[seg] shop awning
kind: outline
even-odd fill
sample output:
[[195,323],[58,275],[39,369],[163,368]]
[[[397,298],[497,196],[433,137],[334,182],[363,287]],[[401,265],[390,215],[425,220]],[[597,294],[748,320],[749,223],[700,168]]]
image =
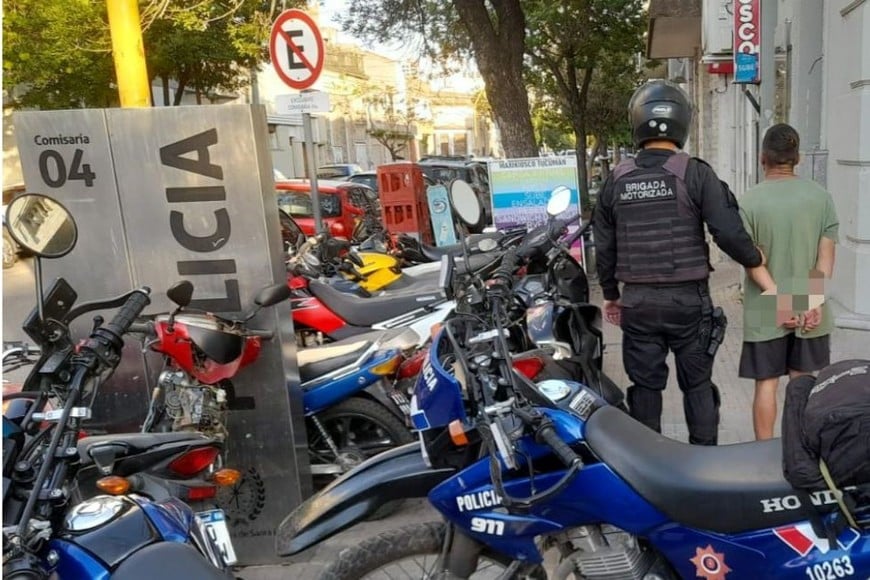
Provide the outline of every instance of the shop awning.
[[650,0],[649,7],[649,22],[647,44],[647,57],[651,59],[659,59],[693,57],[701,45],[702,9],[701,0]]

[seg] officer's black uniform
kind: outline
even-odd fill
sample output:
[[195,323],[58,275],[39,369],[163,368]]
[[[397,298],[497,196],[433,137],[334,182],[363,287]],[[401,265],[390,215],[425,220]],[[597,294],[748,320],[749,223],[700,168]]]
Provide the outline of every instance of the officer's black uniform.
[[706,223],[718,246],[744,267],[758,267],[762,259],[742,223],[734,196],[705,162],[665,149],[644,149],[636,157],[617,166],[602,188],[595,214],[595,240],[598,273],[605,300],[620,299],[619,282],[623,282],[621,326],[623,331],[623,360],[626,371],[633,384],[628,390],[628,404],[633,417],[661,432],[662,391],[666,386],[668,371],[665,361],[669,349],[675,353],[678,383],[684,395],[684,407],[691,443],[716,445],[719,419],[719,392],[711,380],[714,357],[707,352],[712,330],[712,305],[707,282],[710,270],[708,249],[702,225]]

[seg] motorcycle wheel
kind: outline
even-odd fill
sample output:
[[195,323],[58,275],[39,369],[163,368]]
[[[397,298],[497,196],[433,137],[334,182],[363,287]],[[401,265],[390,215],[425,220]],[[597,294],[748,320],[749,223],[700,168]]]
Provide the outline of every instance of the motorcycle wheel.
[[[420,523],[382,533],[367,540],[356,546],[342,551],[337,560],[328,566],[319,580],[350,580],[398,578],[439,578],[437,568],[441,555],[446,528],[446,524],[439,522]],[[469,578],[473,580],[496,579],[502,576],[510,563],[503,558],[484,549],[479,559],[477,569]],[[535,579],[547,578],[544,570],[539,566],[512,577]]]
[[[335,444],[341,454],[352,463],[358,464],[382,451],[411,442],[413,438],[405,424],[393,413],[375,401],[358,397],[354,397],[341,402],[316,416]],[[310,421],[307,427],[309,447],[312,464],[336,463],[337,459],[318,428]]]
[[[375,401],[354,396],[317,415],[318,419],[335,444],[343,458],[354,467],[369,458],[381,452],[413,441],[413,437],[405,424],[391,412]],[[309,419],[306,423],[311,466],[320,465],[339,464],[338,460],[315,424]],[[345,471],[332,474],[319,474],[314,476],[313,481],[316,490],[321,489]],[[368,519],[379,519],[385,517],[400,508],[400,502],[392,502],[385,505]]]

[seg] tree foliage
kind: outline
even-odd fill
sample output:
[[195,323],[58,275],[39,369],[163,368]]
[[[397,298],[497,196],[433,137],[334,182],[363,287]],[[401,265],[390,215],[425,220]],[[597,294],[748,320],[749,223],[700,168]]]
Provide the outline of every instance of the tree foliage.
[[[4,4],[4,80],[7,87],[15,87],[14,96],[18,105],[48,109],[83,107],[107,107],[117,105],[118,99],[111,49],[111,36],[104,2],[81,0],[7,0]],[[250,82],[246,69],[256,66],[268,58],[266,46],[272,19],[276,16],[274,2],[259,0],[144,0],[139,4],[143,27],[143,39],[150,81],[162,79],[164,87],[164,99],[168,99],[169,80],[176,81],[176,98],[172,104],[178,104],[187,87],[208,98],[218,91],[235,91]]]
[[500,133],[506,155],[510,157],[532,156],[537,154],[529,107],[528,95],[523,78],[526,26],[521,0],[454,0],[447,2],[436,0],[350,0],[343,26],[345,30],[360,38],[387,43],[402,39],[430,61],[444,65],[473,58],[484,81],[487,98]]
[[85,106],[107,107],[118,103],[117,92],[113,85],[114,75],[105,3],[74,0],[6,0],[3,4],[3,66],[5,91],[22,105],[47,109],[74,108]]
[[[627,98],[638,82],[636,55],[641,52],[645,20],[642,0],[453,0],[449,2],[434,0],[350,0],[348,16],[343,23],[346,30],[357,36],[386,43],[398,38],[405,39],[421,53],[435,62],[461,61],[473,58],[486,84],[486,96],[502,136],[506,156],[537,155],[537,145],[529,146],[529,140],[559,145],[565,143],[564,133],[560,131],[559,113],[573,130],[576,144],[585,144],[587,135],[595,135],[600,142],[613,141],[624,135]],[[587,165],[585,146],[577,145],[581,182],[586,183]],[[535,88],[534,115],[518,111],[529,108],[527,85]]]
[[534,95],[531,100],[532,104],[532,119],[536,137],[536,141],[540,149],[546,148],[553,152],[557,152],[575,148],[575,139],[571,125],[562,113],[557,103],[547,95]]
[[[608,95],[611,101],[617,101],[614,85],[618,83],[634,84],[636,67],[634,56],[642,50],[642,40],[645,23],[642,0],[525,0],[524,5],[529,28],[535,32],[529,35],[527,47],[531,62],[529,78],[535,80],[541,89],[557,98],[561,109],[571,124],[578,144],[584,144],[591,128],[600,128],[618,109],[621,103],[607,103]],[[577,152],[581,185],[588,183],[586,147],[578,145]],[[581,186],[581,202],[588,207],[587,189]],[[590,96],[594,106],[590,109]]]

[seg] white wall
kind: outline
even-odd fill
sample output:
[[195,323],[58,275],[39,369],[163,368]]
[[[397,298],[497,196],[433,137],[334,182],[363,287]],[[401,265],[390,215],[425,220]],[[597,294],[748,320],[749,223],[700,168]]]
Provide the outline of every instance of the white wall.
[[825,94],[823,146],[829,150],[828,165],[828,188],[835,202],[840,220],[840,244],[837,249],[837,260],[831,296],[853,314],[865,316],[870,320],[870,5],[864,2],[845,15],[840,12],[851,3],[846,0],[826,1],[824,16],[825,31],[824,46],[825,63],[824,78]]

